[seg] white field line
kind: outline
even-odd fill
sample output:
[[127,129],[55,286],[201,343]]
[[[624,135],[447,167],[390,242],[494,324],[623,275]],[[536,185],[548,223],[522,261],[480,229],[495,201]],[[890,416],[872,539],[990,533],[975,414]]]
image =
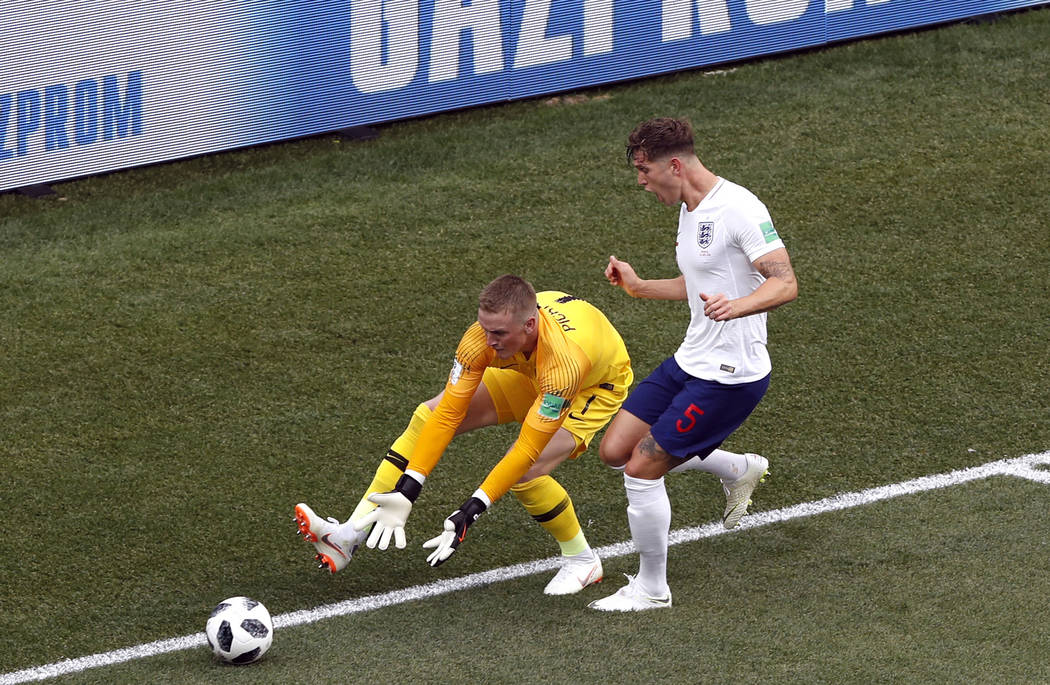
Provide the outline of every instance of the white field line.
[[[1050,485],[1050,450],[1044,453],[993,462],[980,466],[850,493],[770,511],[757,512],[744,518],[734,532],[824,513],[852,508],[905,495],[953,486],[994,476],[1009,475]],[[415,600],[424,599],[553,570],[560,566],[560,556],[544,559],[389,592],[274,616],[275,629],[316,622],[329,618],[370,611]],[[206,645],[205,633],[201,632],[98,654],[66,660],[0,675],[0,685],[9,685],[45,679],[128,661]],[[718,522],[670,532],[670,545],[691,542],[728,533]],[[605,559],[635,553],[632,541],[605,546],[596,550]]]

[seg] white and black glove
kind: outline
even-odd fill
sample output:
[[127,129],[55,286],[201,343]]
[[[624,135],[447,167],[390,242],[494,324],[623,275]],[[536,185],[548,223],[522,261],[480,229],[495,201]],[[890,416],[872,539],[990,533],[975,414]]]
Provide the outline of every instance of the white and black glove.
[[367,547],[383,550],[387,549],[392,535],[397,548],[402,549],[406,547],[406,537],[404,528],[414,502],[418,498],[422,487],[421,483],[405,473],[397,482],[393,491],[382,493],[373,493],[367,499],[378,506],[353,524],[354,528],[360,531],[374,524],[366,542]]
[[432,567],[436,567],[448,559],[453,554],[464,539],[468,529],[487,508],[486,504],[480,499],[476,497],[471,497],[466,501],[444,521],[444,532],[424,543],[423,548],[435,550],[427,556],[427,561]]

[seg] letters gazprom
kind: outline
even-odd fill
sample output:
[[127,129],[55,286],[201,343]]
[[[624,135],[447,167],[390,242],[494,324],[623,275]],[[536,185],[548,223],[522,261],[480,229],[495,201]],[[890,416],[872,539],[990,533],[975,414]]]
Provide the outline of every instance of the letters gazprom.
[[[154,3],[114,3],[109,0],[78,0],[61,13],[63,59],[55,61],[48,52],[51,2],[12,3],[21,8],[11,25],[18,27],[14,49],[7,34],[0,54],[0,190],[336,130],[695,68],[1027,6],[1050,4],[1050,0],[367,0],[252,2],[233,0]],[[107,64],[101,71],[63,75],[60,69],[81,64]],[[7,57],[15,48],[28,57],[13,62]],[[114,22],[94,21],[108,11]]]
[[[614,0],[573,0],[573,10],[579,17],[576,30],[557,29],[552,14],[554,0],[518,0],[514,4],[520,12],[504,13],[499,0],[476,0],[465,6],[461,0],[434,0],[429,26],[421,26],[420,0],[350,0],[350,74],[354,87],[363,94],[399,90],[418,80],[421,68],[427,71],[422,75],[429,84],[449,81],[461,76],[461,37],[470,34],[474,75],[479,75],[569,61],[576,57],[596,56],[614,52],[614,20],[630,23],[655,19],[660,22],[660,39],[665,43],[691,38],[696,24],[702,37],[726,33],[738,27],[731,23],[730,3],[743,7],[746,24],[759,28],[794,22],[819,2],[827,15],[863,6],[883,5],[893,0],[733,0],[662,0],[652,17],[614,17]],[[419,39],[429,33],[429,56],[420,54],[427,44]],[[511,14],[516,14],[517,25],[509,26]],[[510,36],[516,37],[512,46],[506,42]],[[559,2],[563,14],[567,3]]]
[[75,146],[85,146],[143,134],[143,85],[142,70],[136,70],[123,75],[106,75],[98,79],[83,79],[71,84],[57,83],[10,93],[0,93],[0,162],[33,154],[55,152]]

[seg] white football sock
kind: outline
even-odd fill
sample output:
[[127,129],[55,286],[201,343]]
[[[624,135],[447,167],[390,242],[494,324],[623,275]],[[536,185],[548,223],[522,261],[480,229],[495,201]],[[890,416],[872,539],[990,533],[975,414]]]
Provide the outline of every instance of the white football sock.
[[720,478],[729,481],[734,480],[742,475],[747,469],[746,455],[733,453],[721,449],[717,449],[703,459],[694,457],[683,462],[671,469],[672,474],[693,470],[705,471],[716,475]]
[[625,474],[624,479],[628,503],[627,514],[634,544],[639,553],[639,569],[637,581],[646,593],[654,597],[665,597],[669,592],[666,577],[668,539],[671,517],[671,509],[663,479],[649,480],[631,477]]

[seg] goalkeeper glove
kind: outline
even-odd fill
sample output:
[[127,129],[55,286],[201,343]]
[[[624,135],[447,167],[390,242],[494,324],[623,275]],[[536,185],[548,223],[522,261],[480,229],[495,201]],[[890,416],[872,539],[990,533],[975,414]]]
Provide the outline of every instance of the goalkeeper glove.
[[465,537],[467,530],[488,507],[480,498],[472,497],[466,501],[444,521],[444,532],[424,543],[422,547],[435,550],[427,556],[427,560],[431,566],[436,567],[448,559],[456,550]]
[[378,506],[354,523],[354,528],[360,531],[374,524],[366,542],[367,547],[386,550],[393,535],[396,547],[402,549],[406,547],[405,525],[414,501],[418,498],[422,487],[421,483],[408,474],[400,476],[392,492],[374,493],[367,499]]

